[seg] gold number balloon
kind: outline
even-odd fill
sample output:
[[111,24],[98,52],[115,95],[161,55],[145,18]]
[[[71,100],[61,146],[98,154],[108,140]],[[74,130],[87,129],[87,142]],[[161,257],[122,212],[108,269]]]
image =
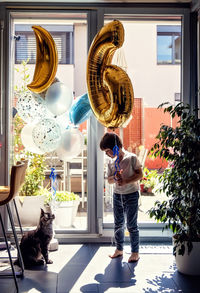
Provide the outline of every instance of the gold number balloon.
[[37,52],[35,70],[33,78],[33,81],[29,84],[27,86],[32,92],[39,93],[43,92],[48,89],[48,88],[52,83],[54,80],[57,71],[58,59],[57,49],[54,41],[51,35],[48,31],[43,28],[39,26],[32,26],[33,29],[35,34],[37,47]]
[[95,37],[92,43],[88,54],[87,67],[87,81],[88,93],[91,107],[95,115],[99,122],[108,128],[116,128],[122,126],[131,114],[133,106],[134,95],[131,81],[126,72],[116,65],[111,65],[113,55],[116,50],[121,47],[124,41],[124,29],[122,24],[120,21],[114,20],[103,27]]

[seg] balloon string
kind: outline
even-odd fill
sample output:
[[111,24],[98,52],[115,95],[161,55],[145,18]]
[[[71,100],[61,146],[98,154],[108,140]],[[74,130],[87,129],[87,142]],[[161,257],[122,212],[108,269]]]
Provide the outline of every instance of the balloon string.
[[120,171],[120,167],[119,162],[120,162],[119,155],[119,148],[116,144],[113,148],[113,155],[115,156],[116,154],[117,157],[115,161],[115,171],[114,175],[115,177],[116,173]]
[[52,187],[52,196],[55,197],[56,191],[56,187],[55,183],[56,177],[55,168],[51,168],[51,172],[49,178],[50,178],[52,182],[51,186],[52,184],[51,189]]

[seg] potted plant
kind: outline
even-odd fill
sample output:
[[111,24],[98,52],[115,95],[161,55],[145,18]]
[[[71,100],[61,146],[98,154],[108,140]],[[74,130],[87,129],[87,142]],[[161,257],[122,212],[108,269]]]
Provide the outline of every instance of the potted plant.
[[53,193],[49,193],[47,197],[46,198],[45,203],[51,206],[52,210],[54,210],[55,218],[55,228],[64,229],[71,227],[74,227],[74,224],[75,218],[77,214],[78,206],[80,202],[79,196],[76,194],[72,192],[66,191],[56,191],[55,196]]
[[158,171],[156,170],[150,170],[146,167],[145,166],[143,172],[144,176],[143,179],[140,181],[141,191],[142,192],[150,194],[154,194],[153,191],[157,183],[158,179]]
[[170,228],[174,234],[174,254],[176,258],[177,267],[180,272],[191,275],[200,275],[200,264],[199,260],[200,250],[200,119],[196,116],[197,112],[191,110],[189,105],[184,105],[182,102],[173,107],[168,105],[163,111],[170,114],[172,119],[176,117],[180,120],[175,128],[166,125],[162,125],[157,136],[158,142],[155,143],[151,150],[152,154],[156,157],[165,158],[169,163],[169,168],[165,169],[160,178],[162,185],[160,189],[165,192],[168,199],[161,202],[157,201],[154,207],[149,210],[150,217],[153,217],[159,221],[165,223],[165,228]]
[[39,220],[41,208],[46,208],[44,203],[45,199],[49,192],[47,188],[43,188],[43,183],[45,176],[45,160],[44,156],[32,153],[25,153],[25,158],[28,159],[28,166],[26,170],[25,180],[19,193],[19,197],[16,197],[16,202],[20,219],[22,226],[36,226]]

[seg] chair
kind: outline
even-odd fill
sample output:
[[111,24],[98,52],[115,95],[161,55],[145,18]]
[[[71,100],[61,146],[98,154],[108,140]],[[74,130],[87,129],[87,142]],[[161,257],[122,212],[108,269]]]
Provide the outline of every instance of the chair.
[[17,236],[11,211],[9,204],[10,201],[13,200],[18,193],[20,188],[24,181],[26,168],[27,168],[27,163],[26,161],[24,162],[18,162],[17,165],[12,166],[11,170],[10,181],[10,185],[8,186],[0,186],[0,206],[2,206],[6,205],[7,210],[14,238],[18,254],[18,255],[21,271],[16,272],[14,268],[13,262],[8,243],[7,237],[2,218],[1,213],[0,214],[0,220],[3,234],[5,239],[6,245],[7,250],[10,263],[12,272],[12,274],[0,274],[0,276],[13,276],[15,283],[17,291],[18,293],[18,286],[16,276],[18,276],[23,277],[24,273],[24,266],[19,245]]

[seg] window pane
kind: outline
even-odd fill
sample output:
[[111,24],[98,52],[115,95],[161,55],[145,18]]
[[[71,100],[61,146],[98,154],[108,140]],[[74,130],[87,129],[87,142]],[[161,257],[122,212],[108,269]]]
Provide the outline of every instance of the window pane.
[[172,37],[170,36],[158,36],[157,39],[157,59],[158,63],[172,63]]
[[175,48],[175,62],[176,64],[181,62],[181,36],[174,36]]
[[[26,44],[24,44],[24,51],[25,49],[27,50],[27,54],[28,58],[29,59],[31,63],[35,63],[36,57],[36,43],[34,35],[32,36],[27,36],[27,47],[26,49]],[[27,60],[23,58],[22,60],[19,61],[25,60]]]
[[[12,128],[15,134],[12,144],[15,160],[29,157],[29,169],[30,179],[29,190],[31,194],[26,194],[25,198],[33,198],[33,189],[36,184],[35,173],[42,175],[41,183],[36,185],[42,191],[41,186],[46,187],[52,192],[56,190],[56,196],[61,200],[62,204],[57,201],[53,207],[56,215],[55,224],[55,229],[69,231],[72,233],[83,230],[87,230],[88,201],[87,182],[87,121],[74,125],[69,117],[70,108],[66,108],[65,102],[69,98],[75,103],[82,94],[86,93],[86,84],[85,80],[87,57],[87,14],[78,13],[75,15],[66,13],[64,19],[60,19],[57,14],[49,20],[35,19],[31,18],[35,25],[40,25],[48,30],[51,34],[56,44],[59,62],[57,70],[55,83],[60,81],[73,95],[73,97],[65,92],[60,94],[61,85],[58,84],[54,93],[54,97],[58,100],[58,113],[50,112],[48,104],[44,104],[45,110],[39,121],[33,117],[32,121],[22,119],[32,110],[40,111],[39,107],[35,108],[35,102],[46,97],[46,92],[42,92],[40,98],[28,93],[27,85],[32,81],[37,63],[35,66],[36,56],[36,39],[30,23],[27,19],[14,19],[15,35],[20,35],[19,41],[15,41],[15,58],[19,64],[13,64],[14,78],[14,88],[12,104],[13,112]],[[24,128],[34,124],[34,127],[43,120],[45,128],[50,120],[59,127],[57,129],[60,134],[60,141],[65,142],[61,151],[59,150],[60,144],[52,152],[46,150],[43,156],[39,155],[34,158],[36,149],[31,130],[24,135]],[[36,226],[38,219],[38,213],[33,220],[28,222],[24,216],[23,227]],[[55,182],[51,177],[53,167],[55,169],[56,177]],[[43,208],[45,193],[43,197],[39,196],[41,207]],[[38,165],[40,161],[44,164],[44,170],[39,169]],[[43,137],[44,141],[51,131],[49,128]],[[21,99],[24,93],[29,95],[26,101]],[[65,101],[59,98],[61,94],[65,95]],[[41,67],[44,66],[43,60],[41,60]],[[16,197],[19,205],[20,206],[19,197]],[[40,208],[32,208],[40,212]],[[31,142],[35,148],[30,147]],[[28,210],[32,209],[29,204]],[[34,168],[31,169],[30,162]],[[25,212],[21,209],[23,216]],[[28,182],[27,179],[25,185],[27,186]],[[62,113],[63,108],[66,110]],[[70,196],[66,197],[69,192]],[[28,138],[24,136],[28,134]],[[39,190],[35,190],[36,194]]]
[[[181,62],[175,66],[172,66],[175,58],[181,58],[180,50],[181,44],[181,36],[179,36],[181,28],[181,24],[180,19],[175,21],[139,19],[129,20],[122,20],[125,32],[125,38],[122,50],[116,50],[112,62],[126,71],[132,82],[134,93],[134,105],[132,113],[132,117],[127,127],[114,130],[122,139],[125,150],[137,154],[145,172],[150,174],[146,176],[148,180],[144,179],[140,186],[141,190],[139,213],[139,222],[144,223],[148,222],[155,223],[155,219],[149,217],[147,211],[152,208],[156,200],[162,200],[166,199],[165,193],[157,191],[159,184],[156,173],[161,174],[164,169],[169,167],[166,161],[158,158],[154,159],[147,154],[156,141],[156,137],[162,124],[173,126],[177,125],[175,120],[171,121],[170,116],[157,108],[161,103],[168,102],[173,105],[177,105],[175,99],[181,99],[181,89],[180,85],[181,71]],[[112,204],[113,190],[113,185],[108,183],[107,176],[107,164],[108,158],[105,154],[105,165],[104,172],[105,176],[104,187],[104,216],[103,221],[108,228],[113,221],[113,208]],[[177,48],[177,56],[173,52],[173,48]],[[111,21],[111,17],[105,22]],[[156,56],[159,51],[159,58]],[[167,64],[161,67],[160,64]],[[161,28],[160,24],[163,24]],[[105,132],[109,130],[105,129]]]
[[17,63],[19,59],[20,63],[22,60],[26,60],[28,59],[27,48],[26,50],[27,46],[27,39],[25,35],[20,35],[20,41],[21,39],[20,43],[18,40],[16,43],[16,50],[15,54]]
[[[73,45],[73,26],[65,26],[61,25],[61,26],[57,25],[55,31],[48,30],[49,26],[42,26],[45,28],[50,32],[55,42],[57,48],[58,56],[58,62],[61,64],[73,64],[73,53],[72,51],[74,50]],[[15,53],[16,58],[15,62],[16,64],[20,64],[23,60],[25,60],[29,59],[29,64],[34,64],[36,60],[36,43],[34,33],[30,25],[22,24],[20,26],[21,31],[17,31],[15,32],[16,36],[20,36],[19,40],[15,42],[16,46],[16,55]],[[64,27],[66,31],[64,33],[63,31]],[[59,28],[60,26],[60,30],[59,32]],[[52,29],[52,27],[49,28]]]

